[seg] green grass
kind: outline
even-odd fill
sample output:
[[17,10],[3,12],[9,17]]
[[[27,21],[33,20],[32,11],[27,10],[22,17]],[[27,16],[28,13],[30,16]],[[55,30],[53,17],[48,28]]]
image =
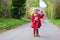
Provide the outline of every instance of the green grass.
[[21,21],[20,19],[18,20],[19,19],[7,18],[0,18],[0,30],[6,29],[7,30],[8,30],[15,27],[17,25],[21,25],[27,22],[31,22],[30,19],[24,18],[23,17]]
[[56,20],[57,19],[50,19],[50,21],[54,24],[56,24],[60,29],[60,19]]

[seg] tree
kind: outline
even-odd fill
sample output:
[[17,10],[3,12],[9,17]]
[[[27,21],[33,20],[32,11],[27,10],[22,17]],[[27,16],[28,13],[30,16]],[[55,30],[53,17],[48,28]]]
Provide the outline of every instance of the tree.
[[25,11],[25,4],[26,0],[12,0],[12,5],[14,8],[12,11],[12,17],[20,19],[23,15],[24,17]]
[[11,0],[0,0],[1,4],[0,11],[1,13],[0,14],[1,16],[0,17],[10,17],[11,16],[10,13],[11,15],[9,7],[11,6]]
[[54,12],[55,12],[53,16],[55,19],[60,19],[60,2],[56,2],[55,4],[55,8]]
[[1,12],[1,0],[0,1],[0,14]]

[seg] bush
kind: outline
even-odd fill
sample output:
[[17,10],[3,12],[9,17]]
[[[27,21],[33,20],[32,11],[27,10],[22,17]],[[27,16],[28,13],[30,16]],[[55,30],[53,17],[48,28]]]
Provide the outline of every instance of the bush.
[[12,11],[12,17],[15,18],[19,19],[23,16],[24,16],[26,10],[25,9],[25,4],[26,0],[22,1],[24,0],[12,0],[12,5],[14,8]]
[[53,18],[54,12],[55,11],[53,11],[55,7],[54,4],[56,1],[57,0],[47,0],[49,1],[45,0],[44,1],[46,2],[47,6],[46,10],[47,16],[49,19]]
[[55,11],[55,16],[54,14],[55,19],[60,19],[60,3],[58,2],[54,5],[56,6]]

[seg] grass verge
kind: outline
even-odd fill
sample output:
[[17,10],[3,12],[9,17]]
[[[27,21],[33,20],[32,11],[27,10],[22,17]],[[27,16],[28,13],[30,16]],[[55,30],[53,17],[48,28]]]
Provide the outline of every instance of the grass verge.
[[18,19],[8,18],[0,18],[0,32],[7,30],[9,30],[13,28],[18,27],[19,24],[19,26],[24,24],[28,22],[31,22],[31,20],[26,18],[19,19],[18,21]]
[[56,20],[57,19],[50,19],[50,21],[54,24],[56,24],[60,29],[60,19]]

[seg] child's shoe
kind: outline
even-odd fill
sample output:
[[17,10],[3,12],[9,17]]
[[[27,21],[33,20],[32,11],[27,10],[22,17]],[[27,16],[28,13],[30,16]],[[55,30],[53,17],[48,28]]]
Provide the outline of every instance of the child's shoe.
[[40,35],[37,35],[37,37],[40,37]]

